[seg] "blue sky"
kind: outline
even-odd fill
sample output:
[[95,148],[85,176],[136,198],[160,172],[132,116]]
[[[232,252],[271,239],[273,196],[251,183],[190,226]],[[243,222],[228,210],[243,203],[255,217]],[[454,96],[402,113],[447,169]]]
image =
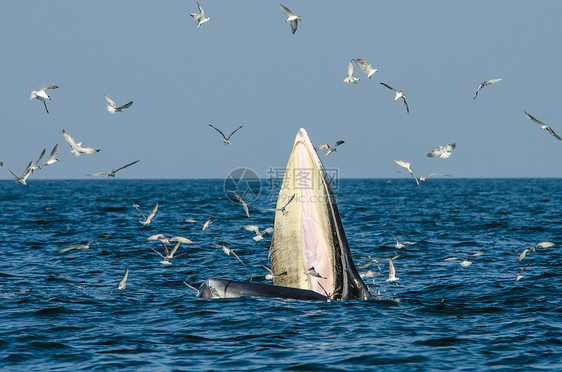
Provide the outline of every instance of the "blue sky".
[[[57,142],[60,146],[59,163],[34,173],[28,180],[88,178],[87,174],[110,170],[140,158],[141,162],[117,174],[117,178],[223,178],[233,169],[246,166],[264,177],[270,167],[285,167],[298,128],[305,127],[315,145],[345,141],[336,154],[321,157],[326,167],[338,168],[340,177],[407,177],[393,161],[399,159],[410,161],[416,173],[440,172],[456,177],[562,177],[562,144],[525,117],[524,109],[562,135],[560,49],[562,1],[474,1],[468,2],[426,1],[283,2],[303,19],[293,36],[277,1],[204,1],[200,3],[212,20],[198,28],[189,13],[197,11],[196,1],[84,1],[4,1],[0,43],[2,52],[3,88],[0,92],[4,130],[0,140],[0,179],[12,179],[6,167],[18,174],[46,147],[48,153]],[[351,58],[364,58],[379,70],[370,81],[357,69],[358,85],[343,84]],[[63,128],[86,145],[102,149],[98,154],[72,157],[61,133]],[[29,101],[30,90],[56,83],[60,89],[50,91],[49,115],[38,100]],[[453,142],[458,145],[449,159],[430,159],[424,155],[435,147]],[[120,104],[133,100],[133,107],[113,116],[106,111],[104,94]],[[384,82],[407,93],[410,113],[379,83]],[[207,124],[211,123],[227,132],[244,125],[227,146]],[[479,82],[502,77],[501,83],[484,87],[475,101],[472,97]]]

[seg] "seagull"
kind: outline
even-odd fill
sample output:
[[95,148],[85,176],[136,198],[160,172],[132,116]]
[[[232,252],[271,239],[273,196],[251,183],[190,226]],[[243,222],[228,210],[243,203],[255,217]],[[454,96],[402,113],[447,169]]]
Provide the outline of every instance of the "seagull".
[[134,206],[140,214],[141,213],[143,220],[142,220],[137,221],[144,226],[150,224],[158,209],[158,202],[156,202],[148,216],[146,216],[140,211],[139,206],[138,204],[133,204],[133,208]]
[[394,264],[393,265],[392,259],[389,259],[389,278],[384,281],[393,282],[398,281],[399,279],[396,275]]
[[80,156],[80,153],[88,154],[92,154],[96,153],[100,151],[101,150],[87,147],[83,147],[81,142],[76,143],[74,139],[63,129],[62,132],[65,140],[73,150],[70,151],[72,155],[77,157]]
[[16,178],[15,182],[21,183],[23,185],[28,185],[26,181],[29,176],[31,175],[32,171],[33,160],[27,166],[24,171],[22,176],[20,177],[16,176],[9,168],[8,171]]
[[131,101],[121,106],[117,106],[114,101],[109,98],[110,97],[105,96],[105,98],[108,104],[106,108],[111,114],[114,114],[116,112],[122,112],[122,108],[123,109],[130,107],[133,103],[133,101]]
[[230,134],[228,137],[225,136],[222,131],[217,128],[211,124],[208,125],[213,128],[221,134],[223,138],[223,143],[228,144],[230,143],[230,139],[233,134],[243,127],[244,126],[241,126],[236,129],[232,132]]
[[239,257],[234,251],[234,250],[227,247],[223,245],[215,244],[217,243],[211,243],[214,245],[221,248],[226,255],[230,255],[231,254],[235,256],[240,262],[242,264],[245,266],[247,265],[239,258]]
[[197,1],[197,5],[199,9],[200,13],[190,13],[190,17],[191,15],[197,22],[198,20],[197,28],[201,27],[199,26],[211,20],[211,18],[205,17],[203,8],[202,8],[198,2]]
[[249,210],[247,204],[242,198],[242,197],[238,195],[235,191],[229,190],[228,189],[225,191],[232,193],[236,198],[242,206],[248,218],[250,217],[249,212]]
[[456,257],[450,257],[445,259],[445,261],[455,261],[453,260],[461,261],[460,264],[461,266],[466,267],[470,266],[472,263],[472,262],[467,260],[472,257],[478,257],[484,254],[486,252],[478,252],[469,256],[465,259],[460,258]]
[[34,99],[34,98],[39,100],[43,102],[45,107],[46,112],[49,113],[45,100],[51,100],[50,96],[46,93],[46,90],[59,88],[58,86],[54,85],[50,85],[50,86],[42,88],[38,90],[33,89],[31,93],[30,100]]
[[394,101],[399,100],[397,99],[402,98],[403,100],[403,102],[406,108],[408,113],[409,113],[409,107],[406,100],[406,96],[403,91],[394,89],[387,84],[383,82],[379,83],[382,85],[383,85],[389,89],[393,90],[395,92],[395,96]]
[[78,285],[71,282],[65,282],[66,284],[71,285],[77,288],[82,291],[83,290],[89,285],[96,285],[104,282],[102,281],[104,280],[100,280],[90,284]]
[[419,186],[418,175],[413,171],[411,167],[411,164],[412,163],[401,160],[395,160],[395,163],[402,167],[406,169],[411,176],[415,179],[417,185]]
[[419,179],[420,183],[421,183],[425,182],[427,178],[438,175],[444,175],[440,173],[429,173],[428,175],[421,177],[419,177]]
[[533,260],[531,260],[524,266],[518,274],[511,271],[507,271],[510,273],[516,276],[516,281],[518,281],[523,278],[522,272],[523,274],[523,272],[532,261],[533,263]]
[[128,277],[129,271],[127,267],[124,275],[118,286],[117,290],[122,290],[126,289],[126,282]]
[[111,237],[109,236],[103,236],[103,237],[90,241],[84,244],[78,243],[79,244],[74,244],[64,248],[60,249],[57,253],[63,253],[72,250],[77,249],[86,250],[90,248],[91,244],[95,243],[95,242],[103,240],[108,239]]
[[562,140],[562,138],[552,130],[549,126],[542,122],[537,119],[531,115],[524,111],[525,114],[527,118],[528,118],[541,126],[541,129],[545,129],[546,130],[554,137],[559,140]]
[[313,266],[308,269],[308,270],[303,273],[306,275],[310,275],[314,277],[325,279],[327,279],[327,278],[322,276],[317,272]]
[[32,173],[35,170],[40,169],[39,164],[39,163],[45,154],[46,150],[47,149],[43,149],[39,157],[36,161],[32,162],[32,166],[31,167]]
[[362,71],[368,75],[366,76],[370,79],[375,72],[377,72],[377,70],[372,67],[370,63],[363,59],[357,58],[359,59],[353,59],[353,60]]
[[357,264],[357,268],[362,269],[366,268],[375,263],[386,260],[392,260],[397,258],[401,256],[395,251],[394,254],[394,256],[386,257],[382,257],[373,259],[365,263],[358,265]]
[[280,6],[283,12],[287,17],[286,22],[290,22],[290,25],[293,35],[296,31],[298,26],[298,22],[299,20],[303,21],[301,17],[296,15],[289,9],[281,4],[280,5]]
[[58,154],[59,150],[59,146],[60,145],[56,144],[50,154],[49,157],[45,163],[43,163],[43,166],[51,165],[59,161],[56,157]]
[[266,233],[272,233],[274,229],[272,228],[274,227],[269,227],[265,229],[262,231],[260,231],[258,226],[256,225],[246,225],[242,227],[248,231],[252,231],[256,233],[256,236],[252,238],[255,241],[259,241],[263,239],[263,235]]
[[383,275],[382,274],[382,273],[370,270],[369,271],[363,272],[360,273],[360,277],[363,278],[372,278]]
[[549,248],[555,245],[555,243],[551,242],[541,242],[531,248],[531,251],[534,252],[535,252],[536,248]]
[[393,246],[397,249],[400,249],[405,247],[407,245],[414,245],[417,243],[415,242],[410,242],[406,241],[400,242],[394,235],[390,234],[396,241],[396,244]]
[[278,277],[283,275],[287,275],[287,273],[286,271],[282,273],[278,274],[276,274],[269,268],[263,265],[261,265],[264,269],[268,271],[268,274],[265,275],[265,279],[268,280],[272,280]]
[[184,219],[185,222],[194,223],[198,223],[202,225],[202,231],[205,231],[213,221],[211,221],[212,213],[213,215],[214,209],[210,214],[208,220],[203,223],[196,220],[190,219]]
[[449,158],[451,155],[451,151],[456,148],[456,143],[452,143],[445,146],[440,146],[436,149],[432,150],[431,152],[427,153],[427,157],[438,157],[444,159]]
[[473,99],[477,99],[476,98],[478,94],[479,90],[488,85],[496,83],[502,80],[502,78],[497,78],[499,79],[493,79],[485,81],[478,85],[475,95]]
[[322,149],[326,150],[325,156],[327,156],[331,154],[332,152],[336,152],[336,150],[337,146],[342,145],[340,144],[346,143],[342,140],[338,141],[337,141],[333,147],[331,147],[327,144],[323,144],[316,147],[315,150],[317,151],[324,150]]
[[[180,245],[180,243],[189,244],[193,244],[193,242],[189,239],[179,236],[172,238],[168,239],[164,238],[162,234],[158,234],[164,239],[158,239],[161,243],[164,248],[165,255],[164,255],[152,248],[151,249],[160,256],[164,260],[159,263],[166,265],[171,265],[170,260],[174,258],[174,257],[178,257],[187,253],[188,252],[184,253],[174,256]],[[170,252],[167,247],[162,240],[169,242],[175,242],[174,246]],[[149,239],[155,236],[151,236],[146,240],[156,240],[154,239]]]
[[277,212],[278,211],[282,212],[284,216],[288,215],[288,210],[287,212],[286,208],[294,199],[296,195],[297,194],[293,194],[291,198],[289,200],[283,207],[279,208],[259,208],[261,209],[269,211],[273,211]]
[[141,160],[138,160],[123,166],[117,169],[109,171],[110,172],[102,172],[94,174],[90,174],[93,176],[107,175],[109,180],[109,178],[113,178],[115,177],[115,173],[125,168],[135,164]]
[[357,80],[358,81],[361,79],[354,77],[354,70],[352,62],[350,60],[348,67],[348,73],[347,77],[343,80],[345,84],[346,83],[350,83],[357,84]]

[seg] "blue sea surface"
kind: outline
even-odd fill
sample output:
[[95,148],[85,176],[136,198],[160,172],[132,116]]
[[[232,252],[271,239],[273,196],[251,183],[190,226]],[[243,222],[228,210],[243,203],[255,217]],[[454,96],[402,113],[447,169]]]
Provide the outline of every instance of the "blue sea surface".
[[[335,194],[355,264],[398,252],[401,256],[394,260],[398,284],[387,283],[388,264],[385,260],[366,269],[383,273],[380,277],[364,279],[377,299],[366,301],[312,302],[277,299],[243,298],[215,300],[200,299],[182,281],[197,286],[211,276],[243,281],[264,281],[271,235],[256,243],[242,225],[255,224],[263,228],[273,225],[274,213],[260,208],[272,208],[276,193],[264,182],[259,197],[249,203],[250,218],[225,194],[223,180],[31,180],[27,187],[8,181],[0,181],[1,208],[0,221],[0,369],[4,371],[77,370],[278,370],[369,371],[381,368],[396,370],[562,370],[562,179],[441,179],[433,178],[418,186],[410,179],[339,179]],[[145,239],[158,232],[170,237],[181,235],[195,242],[191,245],[182,244],[170,266],[161,264],[162,259],[152,249],[163,251],[159,242]],[[157,200],[160,207],[150,226],[141,226],[135,202],[146,215]],[[89,249],[56,253],[71,244],[93,240],[105,235],[112,238],[93,243]],[[444,258],[455,256],[463,258],[480,251],[486,252],[466,267]],[[531,252],[519,263],[520,252],[546,240],[557,245]],[[211,243],[224,244],[233,249],[248,266],[227,255]],[[186,217],[204,222],[213,210],[211,226],[203,232],[199,224],[183,222]],[[397,250],[392,236],[416,243]],[[126,290],[116,290],[127,267],[129,271]],[[509,271],[518,272],[532,259],[519,282]]]

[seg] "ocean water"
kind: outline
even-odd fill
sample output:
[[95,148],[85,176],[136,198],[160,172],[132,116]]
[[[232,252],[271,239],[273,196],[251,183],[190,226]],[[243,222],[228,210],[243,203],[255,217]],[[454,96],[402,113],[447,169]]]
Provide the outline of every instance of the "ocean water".
[[[367,268],[383,275],[365,280],[378,299],[368,301],[306,302],[291,300],[247,298],[216,300],[199,299],[182,281],[197,286],[211,276],[244,281],[264,281],[270,237],[256,243],[241,226],[252,223],[264,228],[273,224],[273,213],[258,208],[270,208],[273,191],[264,183],[258,198],[250,203],[250,218],[224,194],[223,180],[113,180],[61,181],[30,180],[28,188],[10,181],[0,181],[0,248],[0,371],[70,370],[276,370],[369,371],[381,368],[396,370],[562,370],[562,179],[430,179],[418,188],[412,179],[372,180],[339,180],[335,194],[356,265],[398,251],[400,257],[394,260],[398,284],[384,282],[389,270],[386,261]],[[151,248],[162,251],[158,242],[146,242],[147,237],[157,233],[186,236],[195,243],[181,246],[171,265],[165,266]],[[140,215],[132,206],[135,202],[146,215],[157,200],[160,207],[151,224],[143,227],[137,221]],[[94,242],[89,249],[57,253],[60,248],[110,235],[110,239]],[[555,247],[539,249],[519,263],[519,253],[543,241],[554,241]],[[483,251],[468,268],[444,259],[451,256],[464,257]],[[210,243],[227,244],[246,263],[246,267]],[[211,226],[203,232],[200,225],[183,222],[184,217],[205,221],[213,210]],[[417,244],[397,250],[391,235]],[[115,291],[124,273],[129,268],[126,290]],[[519,282],[509,271],[518,272],[532,259]]]

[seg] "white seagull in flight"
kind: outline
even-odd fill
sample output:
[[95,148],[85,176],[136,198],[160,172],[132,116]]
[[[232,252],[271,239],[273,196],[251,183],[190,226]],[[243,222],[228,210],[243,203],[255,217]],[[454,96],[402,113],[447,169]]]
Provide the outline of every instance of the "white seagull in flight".
[[114,114],[116,112],[122,112],[122,108],[123,109],[130,107],[133,103],[133,101],[131,101],[121,106],[117,106],[114,101],[109,98],[110,97],[105,96],[105,98],[108,104],[106,108],[111,114]]
[[372,67],[370,63],[363,59],[357,58],[359,59],[353,59],[353,60],[362,71],[368,75],[366,76],[370,79],[375,72],[377,72],[377,70]]
[[9,168],[8,171],[16,178],[15,182],[21,183],[23,185],[28,185],[26,181],[29,176],[30,176],[32,172],[32,168],[33,162],[32,160],[26,167],[24,171],[22,176],[20,177],[16,176]]
[[346,143],[342,140],[338,141],[337,141],[333,147],[331,147],[327,144],[323,144],[316,147],[315,150],[317,151],[324,150],[322,149],[326,150],[325,156],[327,156],[331,154],[332,152],[336,152],[336,147],[344,143]]
[[185,222],[193,223],[197,223],[202,225],[202,231],[205,231],[213,221],[211,221],[211,218],[213,214],[214,210],[212,210],[207,220],[203,223],[199,221],[192,219],[184,219]]
[[94,174],[90,174],[93,176],[107,175],[108,176],[108,180],[109,178],[113,178],[115,177],[115,173],[125,168],[133,165],[140,161],[141,160],[138,160],[133,162],[116,169],[106,172],[101,172]]
[[230,143],[230,139],[234,133],[235,133],[244,126],[241,126],[236,129],[232,132],[230,134],[228,137],[225,136],[223,132],[211,124],[208,125],[220,133],[223,138],[223,143],[228,144]]
[[[165,255],[164,255],[152,248],[151,249],[160,256],[162,256],[163,261],[159,262],[164,265],[171,265],[170,260],[174,258],[174,257],[178,257],[187,253],[187,252],[177,255],[175,255],[181,243],[188,244],[194,244],[191,240],[180,236],[176,236],[176,237],[164,240],[171,242],[175,242],[174,246],[170,252],[167,247],[161,239],[159,239],[164,249]],[[147,240],[156,240],[151,238],[155,237],[154,236],[147,238]]]
[[479,92],[479,90],[488,85],[496,83],[502,80],[502,78],[497,78],[499,79],[493,79],[485,81],[478,85],[475,95],[473,99],[477,99],[476,98]]
[[190,13],[190,17],[191,15],[197,22],[198,20],[197,28],[201,27],[199,26],[211,20],[211,18],[205,17],[203,8],[202,8],[198,2],[197,1],[197,5],[199,9],[200,13]]
[[211,243],[214,245],[221,248],[226,255],[230,255],[231,254],[240,261],[240,263],[246,266],[246,265],[239,257],[234,251],[234,250],[227,247],[223,245],[215,244],[217,243]]
[[290,22],[290,26],[293,34],[296,32],[298,25],[298,21],[303,19],[301,17],[296,15],[289,9],[281,4],[280,5],[280,6],[283,12],[287,17],[286,22]]
[[39,163],[45,154],[46,150],[47,149],[43,149],[39,156],[37,160],[32,162],[32,167],[31,165],[32,172],[35,170],[40,169]]
[[60,145],[56,144],[50,154],[49,157],[45,163],[43,163],[43,166],[51,165],[59,161],[56,157],[58,154],[59,150],[59,146]]
[[31,93],[30,100],[37,99],[43,102],[46,112],[49,113],[45,100],[51,100],[50,96],[46,93],[46,90],[60,88],[56,85],[50,85],[50,86],[42,88],[38,90],[33,89]]
[[91,244],[95,243],[95,242],[103,240],[108,239],[111,237],[109,236],[103,236],[103,237],[90,241],[84,244],[80,243],[76,244],[60,249],[57,253],[63,253],[72,250],[77,249],[86,250],[90,248]]
[[248,231],[252,231],[256,233],[256,236],[252,238],[254,239],[252,240],[259,241],[263,239],[263,235],[267,233],[272,233],[274,229],[272,228],[274,227],[269,227],[265,229],[262,231],[260,231],[258,226],[256,225],[246,225],[242,227]]
[[391,258],[390,260],[389,258],[389,278],[384,281],[393,282],[400,280],[398,279],[400,278],[396,277],[396,273],[394,265]]
[[478,252],[469,256],[465,259],[460,258],[456,257],[450,257],[445,259],[445,261],[461,261],[460,264],[461,266],[466,267],[470,266],[473,263],[470,261],[468,261],[469,258],[474,257],[478,257],[484,254],[484,252]]
[[522,275],[524,271],[531,262],[533,262],[533,260],[530,260],[520,271],[519,273],[511,272],[513,271],[507,271],[510,273],[516,276],[516,281],[518,281],[523,278],[523,275]]
[[286,209],[286,208],[295,198],[296,194],[293,194],[286,204],[280,208],[259,208],[263,210],[278,212],[276,211],[282,212],[283,216],[289,215],[287,214],[289,213]]
[[541,121],[540,121],[525,111],[526,112],[524,112],[527,118],[540,125],[541,129],[547,130],[553,137],[559,140],[562,140],[562,138],[556,133],[547,125]]
[[239,195],[234,191],[226,189],[225,191],[232,193],[235,196],[238,201],[242,206],[248,218],[250,217],[249,212],[249,210],[247,204],[240,195]]
[[348,69],[347,76],[343,81],[345,82],[343,83],[350,83],[357,84],[357,80],[358,82],[360,79],[355,77],[354,74],[353,62],[352,64],[351,60],[348,65]]
[[417,185],[419,186],[418,176],[413,170],[411,167],[411,164],[412,163],[401,160],[395,160],[395,163],[400,166],[407,170],[410,175],[415,179]]
[[456,148],[456,143],[452,143],[445,146],[440,146],[436,149],[433,150],[427,154],[427,157],[438,157],[444,159],[449,158],[451,155],[451,151]]
[[151,223],[151,221],[157,212],[158,208],[158,202],[156,202],[148,216],[145,216],[140,210],[138,205],[137,204],[133,204],[133,208],[134,206],[140,214],[141,213],[143,220],[139,220],[138,222],[144,226],[145,226]]
[[76,143],[74,139],[63,129],[62,132],[65,140],[73,150],[70,151],[72,155],[77,157],[80,156],[80,153],[88,154],[92,154],[96,153],[100,151],[101,150],[87,147],[83,147],[81,142]]
[[380,83],[380,84],[395,92],[395,96],[394,101],[396,101],[401,98],[403,99],[404,106],[406,107],[408,114],[409,112],[409,107],[406,100],[406,96],[402,90],[398,90],[393,88],[387,84],[383,82]]

